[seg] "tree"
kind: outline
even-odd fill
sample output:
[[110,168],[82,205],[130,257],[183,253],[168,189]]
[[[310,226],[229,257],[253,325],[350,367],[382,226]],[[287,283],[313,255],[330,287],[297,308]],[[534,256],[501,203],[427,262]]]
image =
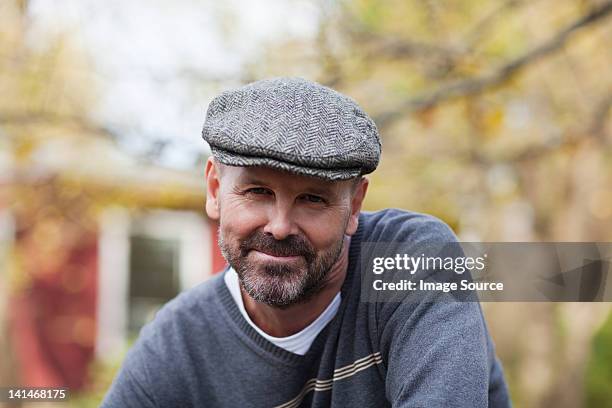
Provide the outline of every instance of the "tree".
[[[612,1],[456,1],[452,2],[355,0],[336,3],[321,2],[320,35],[312,42],[290,43],[265,55],[257,64],[267,64],[267,74],[287,73],[309,76],[341,90],[357,99],[374,117],[383,138],[383,157],[379,169],[374,173],[366,205],[371,208],[396,206],[435,214],[450,224],[464,241],[610,241],[612,234],[612,159],[609,110],[612,102],[612,53],[607,51],[612,32]],[[516,402],[523,406],[581,406],[583,373],[593,332],[611,308],[606,304],[547,304],[535,305],[495,304],[486,306],[490,326],[499,342],[498,351],[505,362]],[[313,67],[312,58],[319,62]]]

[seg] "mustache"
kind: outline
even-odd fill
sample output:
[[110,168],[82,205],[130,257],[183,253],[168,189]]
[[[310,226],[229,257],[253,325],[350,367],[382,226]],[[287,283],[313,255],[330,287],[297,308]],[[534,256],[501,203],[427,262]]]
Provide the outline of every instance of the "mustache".
[[291,235],[282,240],[277,240],[272,236],[261,231],[256,231],[240,243],[240,250],[243,257],[247,255],[250,250],[255,250],[275,256],[303,256],[309,263],[316,257],[316,251],[305,237],[297,235]]

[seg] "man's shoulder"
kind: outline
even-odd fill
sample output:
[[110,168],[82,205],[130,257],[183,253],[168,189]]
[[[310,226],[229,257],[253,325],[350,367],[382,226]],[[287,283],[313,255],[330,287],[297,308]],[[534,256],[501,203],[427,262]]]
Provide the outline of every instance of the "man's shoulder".
[[362,241],[372,241],[401,242],[412,241],[418,238],[419,241],[428,240],[440,242],[455,242],[457,239],[453,231],[445,222],[434,216],[427,214],[401,209],[391,208],[373,212],[362,212],[360,219],[363,232]]

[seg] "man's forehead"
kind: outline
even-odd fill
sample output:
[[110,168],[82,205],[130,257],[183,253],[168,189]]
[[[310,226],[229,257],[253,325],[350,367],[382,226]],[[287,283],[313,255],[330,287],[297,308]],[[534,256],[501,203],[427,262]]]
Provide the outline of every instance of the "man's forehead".
[[246,184],[250,183],[257,184],[280,185],[289,187],[302,188],[325,191],[335,191],[349,182],[345,181],[332,181],[319,178],[300,175],[268,167],[258,166],[223,166],[223,173],[227,172],[231,174],[235,183],[242,183]]

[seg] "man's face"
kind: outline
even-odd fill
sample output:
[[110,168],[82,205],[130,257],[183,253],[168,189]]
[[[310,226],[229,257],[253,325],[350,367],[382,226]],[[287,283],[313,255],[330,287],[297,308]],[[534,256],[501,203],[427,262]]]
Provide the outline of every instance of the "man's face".
[[355,208],[355,196],[362,190],[353,188],[354,181],[342,181],[334,182],[296,175],[264,167],[235,167],[225,166],[215,169],[207,166],[208,190],[207,211],[211,217],[219,219],[219,244],[224,256],[236,271],[245,290],[255,300],[279,307],[285,307],[305,300],[320,289],[329,271],[340,257],[345,233],[350,235],[355,232],[359,208]]

